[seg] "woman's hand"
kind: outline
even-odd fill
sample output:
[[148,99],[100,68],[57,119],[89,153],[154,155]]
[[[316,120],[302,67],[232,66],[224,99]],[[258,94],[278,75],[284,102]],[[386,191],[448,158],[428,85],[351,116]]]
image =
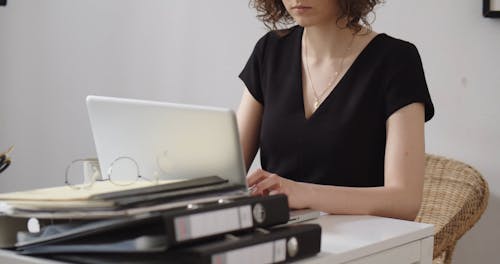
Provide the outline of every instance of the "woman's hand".
[[305,185],[302,183],[293,181],[282,177],[277,174],[271,173],[261,169],[260,168],[247,177],[247,182],[250,189],[252,195],[272,195],[281,193],[287,195],[288,199],[289,207],[295,209],[305,208],[308,206],[304,200],[305,195]]

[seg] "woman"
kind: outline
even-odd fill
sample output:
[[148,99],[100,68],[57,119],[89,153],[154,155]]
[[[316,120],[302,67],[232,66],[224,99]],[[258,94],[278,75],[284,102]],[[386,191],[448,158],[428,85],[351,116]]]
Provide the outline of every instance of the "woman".
[[417,49],[410,43],[371,31],[367,16],[381,0],[252,0],[253,5],[260,13],[259,17],[271,28],[276,29],[276,24],[294,22],[298,25],[285,30],[272,30],[260,39],[240,76],[246,86],[237,115],[245,163],[248,168],[260,147],[262,168],[250,174],[246,180],[255,195],[286,193],[291,208],[311,208],[334,214],[368,214],[413,220],[418,212],[422,195],[425,157],[424,142],[424,122],[430,119],[434,112]]

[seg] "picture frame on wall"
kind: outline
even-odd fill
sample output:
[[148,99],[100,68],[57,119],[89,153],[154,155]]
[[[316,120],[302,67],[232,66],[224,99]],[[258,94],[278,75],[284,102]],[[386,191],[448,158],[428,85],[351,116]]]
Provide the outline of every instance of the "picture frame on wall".
[[485,17],[500,18],[500,0],[483,0],[483,16]]

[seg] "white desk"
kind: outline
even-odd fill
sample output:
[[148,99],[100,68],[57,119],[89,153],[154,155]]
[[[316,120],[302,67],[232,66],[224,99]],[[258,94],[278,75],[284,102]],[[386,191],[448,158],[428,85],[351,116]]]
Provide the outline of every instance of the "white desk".
[[[307,223],[319,223],[322,227],[322,236],[321,251],[317,256],[302,260],[296,263],[360,264],[394,264],[414,264],[432,264],[433,242],[433,225],[372,216],[355,216],[325,215],[316,220],[311,221]],[[54,264],[59,262],[17,255],[10,251],[0,250],[0,263],[18,263]]]
[[432,264],[433,244],[433,237],[434,229],[432,225],[381,217],[367,216],[325,215],[316,220],[308,222],[315,223],[322,225],[322,236],[321,251],[316,257],[303,260],[297,263],[321,263],[338,264],[342,263],[357,264],[390,264],[394,263],[401,264],[411,263]]

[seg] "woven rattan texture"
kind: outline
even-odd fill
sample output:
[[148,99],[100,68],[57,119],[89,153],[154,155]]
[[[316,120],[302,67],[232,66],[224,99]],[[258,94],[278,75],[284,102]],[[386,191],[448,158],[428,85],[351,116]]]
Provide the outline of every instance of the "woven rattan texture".
[[426,154],[426,167],[423,196],[422,204],[418,215],[416,221],[435,225],[434,250],[434,263],[443,263],[447,264],[451,263],[451,257],[455,246],[458,239],[476,223],[486,208],[489,195],[489,190],[486,182],[479,172],[472,167],[462,162],[439,156]]

